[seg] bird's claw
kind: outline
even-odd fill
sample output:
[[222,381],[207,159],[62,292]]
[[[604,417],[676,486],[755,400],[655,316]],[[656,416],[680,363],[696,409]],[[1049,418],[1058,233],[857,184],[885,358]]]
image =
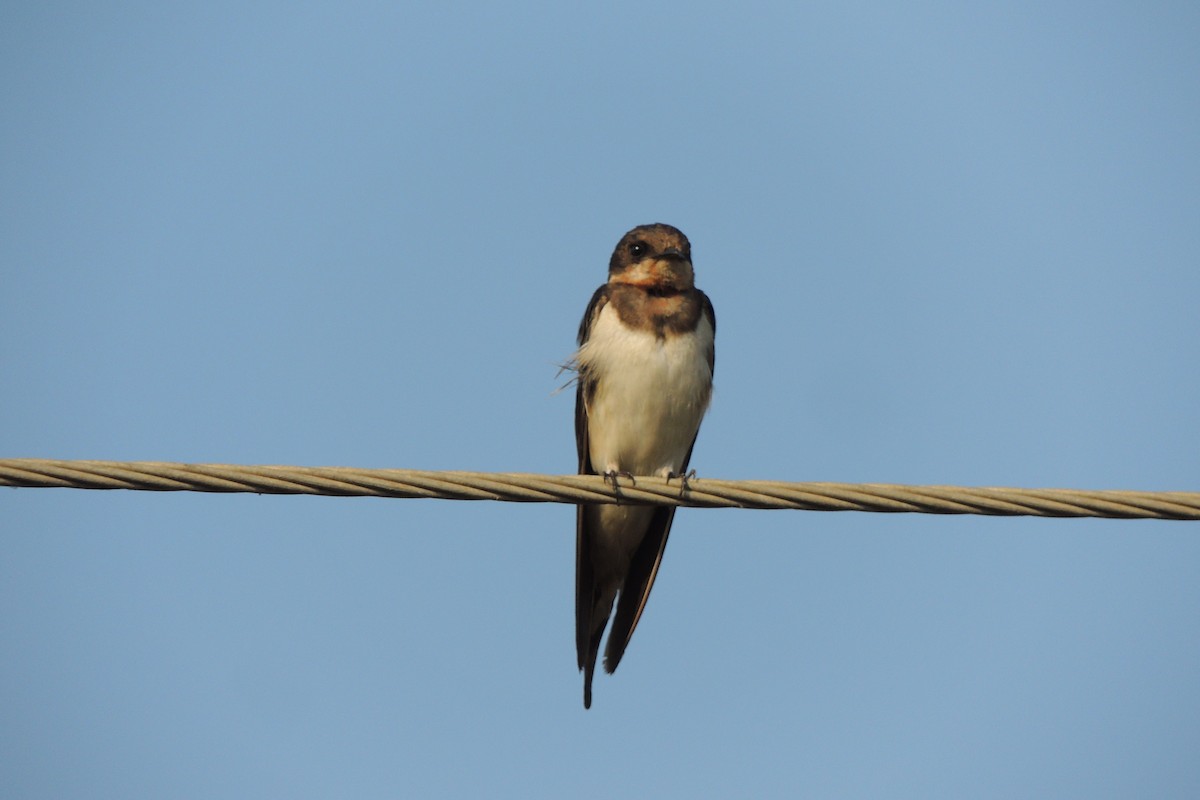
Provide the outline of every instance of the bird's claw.
[[686,473],[679,473],[671,472],[666,476],[666,480],[669,485],[672,479],[678,478],[680,481],[680,497],[682,497],[685,493],[691,489],[690,480],[698,475],[694,469]]
[[604,481],[609,484],[615,493],[620,493],[620,487],[618,481],[618,477],[623,477],[628,479],[632,485],[636,486],[636,481],[632,473],[627,471],[609,470],[603,474]]

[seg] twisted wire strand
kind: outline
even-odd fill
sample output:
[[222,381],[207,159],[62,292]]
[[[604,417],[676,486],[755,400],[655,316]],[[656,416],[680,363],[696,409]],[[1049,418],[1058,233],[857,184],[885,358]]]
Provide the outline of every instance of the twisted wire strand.
[[0,459],[0,486],[23,487],[298,494],[524,502],[657,504],[692,507],[1060,517],[1083,517],[1200,520],[1200,492],[1147,492],[1107,490],[984,488],[814,482],[796,483],[754,480],[736,481],[691,478],[685,490],[678,481],[654,477],[621,478],[616,490],[600,476],[312,467],[31,459]]

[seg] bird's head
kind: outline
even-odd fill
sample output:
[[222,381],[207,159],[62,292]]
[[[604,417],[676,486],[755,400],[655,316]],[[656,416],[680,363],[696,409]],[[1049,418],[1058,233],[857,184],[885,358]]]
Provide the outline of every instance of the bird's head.
[[608,283],[612,285],[631,285],[653,293],[670,294],[689,290],[694,287],[694,276],[691,258],[690,244],[686,236],[678,229],[666,224],[651,224],[636,227],[624,235],[614,251],[610,261]]

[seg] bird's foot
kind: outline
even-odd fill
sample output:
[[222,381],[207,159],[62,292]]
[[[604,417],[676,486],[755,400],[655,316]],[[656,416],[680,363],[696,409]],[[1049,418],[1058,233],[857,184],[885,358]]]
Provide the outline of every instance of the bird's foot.
[[686,473],[681,473],[669,472],[666,477],[668,485],[672,479],[678,478],[680,481],[680,498],[691,489],[690,480],[698,475],[694,469]]
[[632,473],[628,471],[616,470],[608,470],[603,475],[605,482],[609,484],[615,493],[620,493],[620,487],[618,482],[618,478],[623,477],[628,479],[632,485],[636,486],[636,481]]

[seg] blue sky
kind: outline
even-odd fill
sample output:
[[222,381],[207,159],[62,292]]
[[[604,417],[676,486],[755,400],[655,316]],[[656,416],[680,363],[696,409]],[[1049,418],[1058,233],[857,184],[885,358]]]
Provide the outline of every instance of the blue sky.
[[[692,461],[702,477],[1172,490],[1200,489],[1197,345],[1200,340],[1200,9],[1189,3],[656,4],[217,4],[9,4],[0,13],[0,358],[4,390],[0,456],[560,472],[573,471],[572,398],[555,375],[617,238],[636,223],[671,222],[691,237],[697,278],[718,311],[716,394]],[[0,500],[0,780],[10,797],[782,796],[847,797],[1197,797],[1200,781],[1200,528],[1191,523],[681,510],[654,594],[618,674],[597,677],[593,710],[584,713],[573,645],[573,508],[557,505],[12,489]]]

